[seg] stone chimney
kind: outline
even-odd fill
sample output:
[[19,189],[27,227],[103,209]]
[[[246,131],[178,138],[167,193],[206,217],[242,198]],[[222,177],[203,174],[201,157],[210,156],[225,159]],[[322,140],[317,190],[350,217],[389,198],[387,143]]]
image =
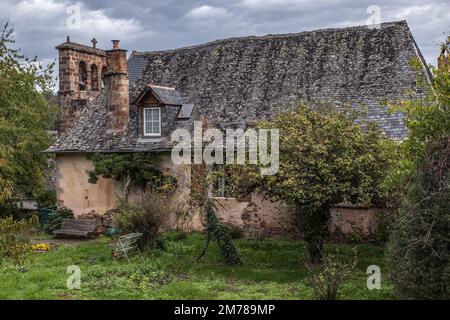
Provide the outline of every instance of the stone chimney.
[[118,40],[112,40],[113,48],[106,51],[106,63],[107,67],[104,78],[106,94],[107,122],[107,132],[113,135],[118,132],[123,131],[128,122],[129,114],[129,84],[127,68],[126,50],[120,48]]

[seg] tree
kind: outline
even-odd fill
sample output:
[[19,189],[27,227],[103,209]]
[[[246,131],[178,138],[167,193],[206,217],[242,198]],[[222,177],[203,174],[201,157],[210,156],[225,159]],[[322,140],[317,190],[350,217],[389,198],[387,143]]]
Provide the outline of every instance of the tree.
[[[433,74],[431,88],[421,79],[428,93],[424,99],[413,99],[404,101],[394,109],[404,112],[406,116],[406,123],[409,133],[408,139],[402,144],[401,159],[390,175],[390,183],[400,186],[407,192],[403,200],[394,221],[394,227],[389,246],[389,254],[392,280],[399,296],[403,298],[422,299],[450,299],[450,242],[449,238],[450,226],[450,68],[444,65],[440,70],[430,66]],[[414,60],[414,66],[419,67],[418,62]],[[448,41],[445,46],[450,46]]]
[[14,43],[12,36],[13,30],[6,25],[0,33],[0,204],[4,204],[15,192],[34,196],[45,186],[45,178],[44,173],[48,163],[48,156],[42,152],[51,144],[51,138],[46,131],[53,125],[57,109],[56,107],[48,103],[43,94],[51,90],[53,65],[44,68],[33,59],[29,59],[20,54],[20,51],[9,47]]
[[397,293],[401,298],[414,299],[450,299],[450,293],[450,154],[450,136],[430,144],[420,169],[415,175],[396,218],[394,229],[389,246],[391,277]]
[[314,109],[300,105],[295,112],[280,114],[272,120],[262,121],[256,124],[257,128],[280,129],[280,166],[277,174],[262,176],[256,166],[247,166],[248,179],[252,188],[275,200],[283,201],[293,208],[298,222],[299,230],[307,243],[311,262],[316,264],[321,261],[324,241],[328,234],[328,225],[330,217],[330,209],[335,205],[342,202],[381,206],[386,202],[387,194],[381,187],[385,172],[393,160],[394,143],[384,137],[376,126],[370,123],[356,123],[359,113],[346,108],[339,110],[319,106]]
[[113,178],[123,183],[123,198],[125,201],[128,199],[130,187],[137,187],[143,189],[148,186],[161,190],[168,189],[173,189],[176,182],[175,178],[160,171],[157,166],[157,161],[153,155],[148,153],[112,153],[106,154],[98,153],[90,156],[90,159],[93,163],[95,169],[87,171],[88,175],[88,181],[94,184],[98,182],[98,177],[109,178]]

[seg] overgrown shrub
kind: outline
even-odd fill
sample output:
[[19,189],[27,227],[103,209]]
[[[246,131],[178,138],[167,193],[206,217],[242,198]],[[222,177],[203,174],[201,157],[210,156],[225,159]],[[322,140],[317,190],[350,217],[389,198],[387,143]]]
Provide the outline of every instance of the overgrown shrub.
[[450,136],[431,144],[428,149],[420,170],[417,173],[411,186],[396,217],[394,229],[389,246],[391,274],[398,296],[402,298],[413,299],[450,299],[450,293],[450,166]]
[[36,225],[38,220],[36,216],[34,216],[30,219],[14,220],[13,217],[0,218],[0,264],[6,262],[10,262],[17,265],[22,265],[27,261],[32,260],[33,256],[33,250],[27,234],[27,231]]
[[50,234],[52,234],[54,230],[56,230],[60,229],[62,224],[62,220],[68,218],[74,218],[73,211],[70,209],[65,207],[61,207],[56,210],[49,213],[48,215],[46,224],[43,227],[44,230]]
[[305,266],[310,275],[311,286],[313,287],[314,293],[318,300],[338,300],[343,286],[356,269],[357,259],[356,250],[354,258],[351,262],[345,262],[338,259],[333,255],[329,253],[323,254],[322,264],[319,266],[310,266],[308,262],[305,262]]
[[131,204],[123,199],[119,199],[118,213],[116,216],[117,223],[121,233],[138,232],[144,234],[139,245],[143,248],[163,248],[162,237],[161,239],[160,229],[164,223],[166,218],[170,216],[171,211],[171,207],[166,195],[163,193],[150,191],[141,193],[134,202],[136,204]]
[[394,215],[391,211],[393,210],[391,208],[389,211],[387,210],[380,211],[377,216],[377,227],[375,235],[375,242],[380,245],[386,245],[389,241],[392,231],[394,220]]
[[7,217],[12,217],[15,219],[19,219],[23,213],[22,212],[22,211],[18,206],[16,201],[13,201],[9,200],[0,205],[0,217],[6,218]]
[[57,199],[56,191],[54,190],[46,189],[37,195],[37,197],[35,198],[38,208],[47,208],[51,209],[56,207]]

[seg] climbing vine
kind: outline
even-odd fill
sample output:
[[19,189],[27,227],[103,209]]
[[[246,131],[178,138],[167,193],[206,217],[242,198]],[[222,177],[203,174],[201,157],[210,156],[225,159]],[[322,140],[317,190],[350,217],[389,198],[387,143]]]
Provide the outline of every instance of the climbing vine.
[[146,153],[116,153],[104,154],[98,153],[90,156],[89,159],[93,162],[94,169],[87,172],[89,178],[88,181],[93,184],[97,183],[99,177],[108,178],[113,178],[123,183],[123,199],[128,200],[129,191],[131,187],[136,187],[143,189],[150,187],[156,191],[170,191],[174,189],[176,185],[176,179],[173,177],[161,171],[158,167],[158,161],[152,154]]
[[241,261],[238,252],[233,243],[229,230],[222,224],[220,222],[216,214],[216,209],[214,204],[211,199],[207,199],[204,208],[204,212],[206,216],[207,228],[207,241],[203,251],[199,258],[200,260],[206,253],[206,251],[211,240],[217,242],[219,246],[220,253],[225,262],[229,265],[240,265]]

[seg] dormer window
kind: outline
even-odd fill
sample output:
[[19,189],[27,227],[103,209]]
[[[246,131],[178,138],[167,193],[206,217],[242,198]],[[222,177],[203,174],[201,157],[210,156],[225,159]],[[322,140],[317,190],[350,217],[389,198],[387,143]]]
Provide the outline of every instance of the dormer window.
[[193,109],[193,105],[187,105],[183,110],[183,104],[180,94],[173,88],[149,84],[145,86],[139,95],[132,104],[136,106],[138,125],[139,123],[138,133],[140,138],[144,138],[143,141],[149,141],[153,139],[144,139],[149,138],[161,139],[171,135],[171,130],[177,121],[188,120]]
[[143,120],[144,128],[144,136],[160,136],[161,134],[161,108],[157,107],[152,107],[150,108],[145,108],[143,109],[144,121]]

